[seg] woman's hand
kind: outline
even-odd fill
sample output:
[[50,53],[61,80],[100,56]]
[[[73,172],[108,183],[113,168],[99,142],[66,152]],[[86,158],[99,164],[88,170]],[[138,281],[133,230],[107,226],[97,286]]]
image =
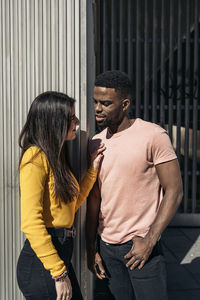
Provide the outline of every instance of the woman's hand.
[[100,145],[97,150],[93,153],[92,152],[91,159],[91,165],[94,169],[98,170],[101,160],[103,157],[103,150],[104,152],[106,148],[104,144],[100,144]]
[[63,278],[63,281],[56,281],[55,284],[57,295],[57,296],[56,300],[70,300],[72,297],[72,288],[70,280],[68,276],[66,276],[64,280]]

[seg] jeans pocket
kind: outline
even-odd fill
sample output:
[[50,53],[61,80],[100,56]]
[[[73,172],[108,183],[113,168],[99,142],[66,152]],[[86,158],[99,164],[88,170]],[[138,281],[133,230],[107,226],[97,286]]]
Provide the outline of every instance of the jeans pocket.
[[19,287],[23,294],[26,294],[29,289],[30,284],[31,282],[31,278],[32,268],[35,256],[34,253],[28,253],[23,249],[20,254],[17,265],[17,280]]
[[34,251],[31,247],[30,243],[28,239],[26,239],[24,243],[24,245],[21,252],[30,256],[35,256],[36,255]]

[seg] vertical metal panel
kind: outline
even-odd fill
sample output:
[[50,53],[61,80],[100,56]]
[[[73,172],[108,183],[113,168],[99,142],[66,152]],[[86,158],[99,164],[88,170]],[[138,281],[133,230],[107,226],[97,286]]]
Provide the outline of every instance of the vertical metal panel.
[[51,63],[50,59],[51,55],[50,38],[50,33],[51,19],[50,17],[51,1],[45,0],[43,2],[42,14],[43,13],[42,17],[43,21],[42,25],[43,39],[43,51],[42,56],[43,74],[43,78],[44,90],[50,90],[51,88],[51,71],[50,73]]
[[156,123],[157,121],[157,115],[158,89],[157,75],[158,53],[157,41],[158,27],[158,7],[157,0],[153,0],[153,41],[152,54],[152,58],[153,64],[152,69],[152,121]]
[[51,81],[51,89],[54,90],[58,90],[58,53],[59,55],[58,48],[58,40],[59,36],[58,25],[58,10],[59,4],[57,0],[51,0],[50,13],[50,44],[51,54],[50,59],[51,63],[50,67]]
[[[17,261],[20,248],[21,235],[19,229],[16,233],[16,226],[20,224],[20,218],[18,213],[19,209],[19,204],[16,200],[16,195],[18,195],[18,185],[17,174],[18,162],[16,150],[16,146],[18,139],[19,125],[18,120],[19,110],[19,106],[18,101],[11,101],[16,98],[19,92],[19,80],[18,73],[19,63],[18,58],[19,54],[18,49],[18,40],[17,38],[19,29],[18,26],[18,22],[17,5],[16,1],[10,1],[10,40],[11,46],[10,51],[11,55],[10,58],[11,65],[10,72],[10,76],[11,80],[10,85],[11,95],[10,93],[11,113],[11,121],[10,119],[11,127],[11,145],[10,143],[11,151],[11,160],[9,165],[9,169],[11,166],[11,202],[12,218],[10,221],[12,227],[11,236],[10,234],[12,249],[12,253],[5,255],[12,255],[12,261],[9,256],[9,260],[11,260],[12,278],[12,283],[8,281],[10,296],[11,294],[14,300],[17,294],[20,298],[20,293],[16,285],[16,281],[15,276],[16,273],[15,268]],[[13,287],[11,290],[10,285],[11,283]],[[9,292],[7,295],[9,299]]]
[[116,40],[117,22],[117,17],[116,2],[117,1],[113,0],[111,2],[111,36],[111,69],[117,69],[117,45]]
[[44,88],[43,81],[43,75],[42,77],[44,71],[43,66],[42,54],[43,48],[43,33],[42,29],[43,17],[43,1],[37,0],[35,1],[34,2],[34,12],[35,10],[34,19],[34,35],[35,55],[35,60],[34,65],[35,73],[34,71],[35,81],[35,93],[37,96],[41,90],[43,86]]
[[103,62],[103,69],[104,71],[108,69],[108,34],[109,30],[108,29],[108,16],[107,18],[108,8],[107,10],[108,5],[107,1],[103,1],[103,6],[102,10],[103,18],[103,38],[102,36],[103,42],[103,58],[102,56]]
[[[76,61],[79,65],[81,62],[82,66],[80,73],[80,78],[75,80],[78,85],[79,86],[75,89],[77,92],[81,91],[81,107],[80,105],[81,114],[81,129],[79,142],[80,160],[80,170],[81,168],[80,178],[82,177],[87,167],[87,163],[86,159],[87,155],[87,142],[88,138],[87,125],[87,86],[86,82],[83,78],[87,78],[87,23],[86,15],[87,17],[87,4],[85,1],[81,1],[81,10],[76,4],[75,13],[75,18],[79,20],[78,23],[76,21],[76,30],[79,31],[80,29],[80,42],[81,46],[79,51],[78,38],[75,42],[75,48],[77,52],[77,57],[80,50],[80,53],[80,61]],[[79,237],[79,245],[76,249],[76,263],[77,269],[79,281],[81,285],[83,296],[84,294],[84,299],[90,299],[90,279],[88,275],[86,252],[85,235],[85,226],[86,207],[84,203],[79,213],[78,225]],[[92,69],[92,65],[88,68]],[[90,56],[90,63],[92,61]],[[91,102],[90,105],[94,105]],[[78,37],[78,34],[75,36]],[[80,18],[77,16],[81,16]],[[78,76],[78,74],[75,75]]]
[[131,80],[135,79],[135,74],[133,74],[133,62],[134,58],[133,51],[133,18],[134,20],[133,11],[133,2],[132,0],[128,0],[128,14],[127,12],[128,18],[128,57],[129,59],[127,60],[128,70],[128,75],[130,76]]
[[6,188],[4,191],[4,224],[3,228],[7,230],[4,233],[4,258],[3,263],[4,267],[5,285],[6,294],[5,295],[8,299],[12,299],[12,292],[9,286],[9,278],[11,278],[11,284],[13,284],[12,275],[11,270],[12,272],[12,232],[11,223],[6,220],[12,220],[11,191],[10,184],[11,186],[11,164],[10,166],[11,158],[11,145],[12,141],[10,140],[11,134],[11,122],[10,124],[11,116],[10,102],[11,94],[10,96],[11,84],[10,70],[11,66],[11,55],[7,55],[10,53],[10,44],[11,42],[9,38],[10,32],[10,2],[8,1],[2,4],[3,21],[4,25],[3,31],[3,53],[4,57],[3,62],[3,100],[2,98],[3,104],[4,117],[3,120],[3,150],[4,154],[3,159],[4,176],[3,180],[3,184]]
[[65,90],[67,82],[66,79],[66,62],[67,58],[65,54],[67,41],[66,28],[66,1],[64,0],[60,0],[58,4],[59,4],[58,9],[59,10],[58,15],[59,13],[58,20],[59,24],[58,25],[59,30],[58,43],[59,43],[58,48],[58,70],[59,68],[58,77],[58,89],[61,90]]
[[144,118],[145,120],[149,120],[149,84],[150,80],[149,73],[150,62],[149,43],[149,32],[150,28],[149,19],[149,9],[150,9],[148,0],[145,0],[145,15],[144,40]]
[[168,126],[168,130],[170,138],[173,139],[172,135],[173,117],[173,94],[174,74],[173,70],[174,66],[174,0],[170,0],[170,18],[169,23],[170,21],[169,40],[169,69],[168,88]]
[[118,25],[120,26],[119,33],[119,64],[120,70],[124,71],[125,65],[125,51],[124,41],[125,37],[124,26],[124,5],[123,0],[120,0],[119,17],[120,24]]
[[189,184],[188,180],[189,180],[188,174],[189,168],[188,169],[189,148],[189,119],[190,99],[190,70],[190,13],[191,15],[190,6],[190,2],[191,1],[187,0],[186,15],[186,53],[185,74],[185,118],[184,122],[185,128],[185,135],[184,156],[184,212],[187,212],[188,204],[188,196],[189,196],[188,192],[189,188]]
[[[73,39],[73,30],[72,32],[73,24],[73,14],[68,14],[68,12],[72,11],[73,7],[73,5],[72,1],[67,1],[67,53],[69,53],[73,52],[73,46],[74,48]],[[74,71],[73,69],[74,57],[68,56],[67,55],[67,93],[71,92],[69,87],[72,87],[72,91],[71,89],[72,94],[74,94],[73,79],[74,81]]]
[[141,48],[141,33],[142,25],[141,27],[142,19],[142,9],[141,4],[142,4],[140,0],[137,0],[137,12],[136,19],[137,17],[136,41],[136,75],[137,73],[136,82],[136,117],[140,117],[140,113],[141,97],[141,61],[142,57]]
[[[66,92],[71,96],[76,98],[76,111],[81,120],[81,127],[85,132],[87,128],[86,116],[87,100],[87,88],[86,81],[87,77],[86,40],[86,21],[87,15],[86,4],[84,0],[32,0],[28,1],[24,0],[1,0],[0,5],[0,112],[0,131],[2,148],[0,152],[0,230],[1,237],[0,254],[1,271],[0,276],[0,299],[7,300],[16,300],[23,299],[16,282],[16,264],[24,238],[20,231],[20,205],[18,183],[18,164],[19,156],[18,137],[26,118],[29,107],[36,95],[47,90],[58,90],[62,92]],[[77,262],[79,279],[81,274],[80,252],[75,254],[74,261]],[[79,234],[78,246],[80,250],[80,241],[85,238]],[[77,144],[80,150],[81,145],[78,138]],[[86,135],[82,139],[82,145],[86,140]],[[80,23],[85,25],[80,29]],[[79,86],[81,79],[81,89]]]
[[[161,17],[161,61],[160,65],[161,65],[160,69],[161,75],[160,73],[161,81],[161,91],[165,91],[166,94],[166,70],[165,66],[166,52],[166,12],[166,0],[162,0]],[[160,122],[161,126],[164,126],[165,124],[165,98],[163,93],[161,93],[160,100]]]
[[[5,219],[4,212],[4,201],[1,200],[4,196],[4,188],[3,190],[4,182],[4,170],[3,165],[4,155],[3,151],[0,151],[0,160],[1,164],[0,171],[0,190],[1,194],[0,205],[0,210],[1,214],[0,221],[0,228],[4,229],[4,217]],[[3,17],[3,9],[1,1],[0,4],[0,53],[3,54],[3,47],[4,43],[3,42],[3,32],[4,28]],[[3,282],[4,278],[5,271],[4,260],[5,252],[4,247],[0,246],[0,263],[1,267],[0,278],[0,282]],[[3,84],[3,55],[1,55],[0,60],[0,85],[2,88]],[[3,118],[0,118],[0,140],[2,146],[3,144]],[[0,90],[0,112],[3,112],[4,107],[3,104],[3,91],[1,87]],[[2,241],[1,246],[4,242],[4,231],[2,229],[1,235],[1,239]]]
[[177,29],[178,33],[177,48],[178,46],[177,52],[178,56],[177,61],[177,96],[176,100],[177,99],[176,103],[177,103],[176,111],[177,123],[177,136],[176,151],[178,159],[180,160],[180,156],[181,152],[180,150],[181,144],[181,134],[180,130],[181,126],[181,112],[182,92],[182,1],[180,0],[178,2],[178,27]]
[[[95,0],[86,1],[82,0],[82,2],[86,4],[87,15],[86,22],[87,45],[86,53],[83,51],[82,55],[87,59],[87,92],[83,99],[87,104],[87,115],[88,113],[87,122],[87,128],[91,138],[95,132],[95,119],[94,108],[92,99],[93,93],[93,84],[95,76],[95,58],[96,60],[94,49],[94,43],[97,37],[94,31],[94,26],[96,21],[94,13],[96,12],[96,5]],[[81,273],[82,275],[81,281],[82,290],[84,299],[92,300],[93,298],[92,294],[93,290],[92,285],[93,287],[93,275],[90,271],[89,273],[86,264],[88,263],[82,260],[82,268],[80,268],[86,272]],[[82,229],[81,252],[85,254],[85,223]],[[82,217],[81,215],[82,222],[85,221],[86,206],[82,206],[81,211]],[[87,163],[86,159],[82,157],[81,162],[82,164],[85,163],[85,166],[81,165],[82,172],[87,167]],[[84,10],[85,5],[81,5],[81,12],[82,14],[86,13]],[[87,285],[82,283],[84,279],[87,283]],[[84,26],[81,25],[82,30],[84,30]],[[82,135],[81,137],[81,143],[83,140]],[[82,146],[82,150],[85,148]],[[81,83],[83,82],[81,79]],[[85,154],[81,151],[81,153]]]
[[192,212],[195,212],[196,208],[197,178],[197,132],[198,112],[199,82],[199,41],[198,43],[199,35],[199,8],[200,10],[199,1],[195,0],[194,25],[195,29],[194,40],[194,69],[193,81],[194,79],[193,90],[193,140],[192,167]]

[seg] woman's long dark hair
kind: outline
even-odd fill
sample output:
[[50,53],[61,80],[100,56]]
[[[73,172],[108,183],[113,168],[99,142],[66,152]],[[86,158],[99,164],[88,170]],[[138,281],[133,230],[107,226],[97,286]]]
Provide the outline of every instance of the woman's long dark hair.
[[22,157],[25,151],[32,146],[37,146],[45,153],[53,173],[54,177],[55,186],[54,190],[55,196],[59,198],[66,203],[72,201],[74,196],[78,193],[76,185],[70,173],[68,172],[69,164],[67,160],[67,156],[65,144],[65,139],[71,123],[71,111],[75,101],[74,99],[62,93],[52,91],[48,91],[37,96],[31,105],[26,122],[19,137],[19,145],[22,149],[22,152],[20,162],[21,164]]

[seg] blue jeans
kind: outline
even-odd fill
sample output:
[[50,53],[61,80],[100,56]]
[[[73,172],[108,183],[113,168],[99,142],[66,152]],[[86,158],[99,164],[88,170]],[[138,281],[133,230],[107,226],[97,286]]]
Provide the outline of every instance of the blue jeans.
[[[152,252],[152,253],[142,269],[140,270],[137,268],[133,270],[126,267],[127,260],[123,256],[128,253],[132,246],[132,240],[126,243],[122,244],[110,244],[106,243],[100,239],[99,250],[106,272],[107,277],[106,279],[111,295],[109,296],[107,295],[107,299],[124,300],[168,300],[167,294],[166,273],[165,264],[161,249],[160,243],[157,243]],[[93,299],[98,299],[97,294]]]
[[[35,253],[32,249],[28,240],[26,240],[23,248],[21,252],[18,260],[17,269],[17,279],[19,287],[22,292],[24,296],[27,300],[56,300],[57,296],[56,294],[55,283],[50,274],[50,272],[45,269],[42,263]],[[73,239],[69,238],[65,239],[58,237],[52,237],[52,241],[60,257],[64,262],[69,272],[69,277],[71,281],[72,287],[72,300],[83,300],[78,282],[74,271],[71,263],[71,259],[73,250]]]

